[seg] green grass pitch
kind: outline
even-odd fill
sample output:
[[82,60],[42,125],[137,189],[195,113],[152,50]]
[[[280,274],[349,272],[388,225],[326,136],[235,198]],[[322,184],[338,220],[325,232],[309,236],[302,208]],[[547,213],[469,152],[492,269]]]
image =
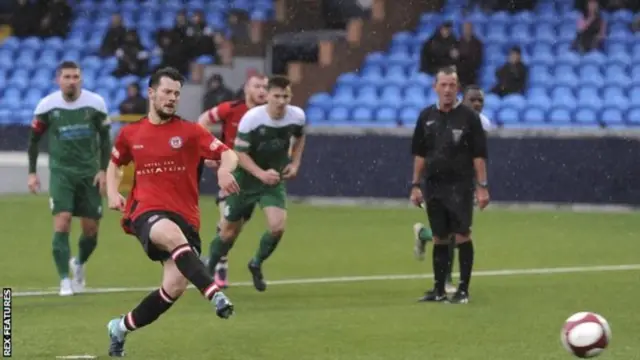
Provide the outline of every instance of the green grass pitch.
[[[312,207],[292,204],[284,242],[263,268],[268,280],[309,279],[361,276],[380,276],[369,280],[343,282],[332,279],[317,283],[273,285],[263,294],[248,286],[233,286],[226,292],[236,305],[236,316],[227,321],[220,320],[196,291],[190,291],[154,325],[129,335],[127,346],[128,359],[322,360],[326,359],[361,360],[421,360],[427,358],[453,360],[558,360],[571,358],[560,345],[559,334],[564,320],[573,313],[585,310],[601,313],[612,325],[613,341],[602,359],[640,360],[637,313],[640,277],[639,268],[606,272],[592,267],[602,265],[640,264],[640,214],[503,211],[478,212],[475,220],[476,270],[532,269],[584,267],[595,271],[540,274],[518,274],[474,277],[471,288],[472,302],[465,306],[415,303],[418,296],[432,284],[429,278],[383,280],[384,275],[431,274],[430,259],[420,263],[413,259],[411,227],[414,222],[426,220],[421,210],[342,207]],[[91,354],[106,359],[107,342],[106,321],[133,308],[146,292],[124,292],[80,295],[68,298],[53,296],[23,296],[13,298],[13,353],[16,359],[53,359],[57,356]],[[54,290],[58,283],[51,256],[51,218],[46,197],[12,196],[0,198],[0,284],[12,287],[15,292]],[[158,286],[161,274],[159,266],[147,260],[136,240],[121,233],[117,213],[108,212],[102,224],[98,247],[88,265],[88,288]],[[230,282],[248,282],[247,262],[255,250],[265,222],[258,212],[231,252]],[[214,230],[218,214],[212,199],[204,198],[202,206],[205,249]],[[77,253],[78,224],[74,224],[72,250]]]

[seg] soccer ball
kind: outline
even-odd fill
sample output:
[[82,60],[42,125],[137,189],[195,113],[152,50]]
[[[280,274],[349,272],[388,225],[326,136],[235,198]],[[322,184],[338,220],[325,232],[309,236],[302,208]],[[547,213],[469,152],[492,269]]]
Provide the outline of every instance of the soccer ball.
[[596,313],[588,312],[580,312],[571,316],[566,320],[561,333],[561,341],[567,351],[577,357],[582,358],[591,358],[600,355],[607,347],[612,336],[610,327],[606,319]]

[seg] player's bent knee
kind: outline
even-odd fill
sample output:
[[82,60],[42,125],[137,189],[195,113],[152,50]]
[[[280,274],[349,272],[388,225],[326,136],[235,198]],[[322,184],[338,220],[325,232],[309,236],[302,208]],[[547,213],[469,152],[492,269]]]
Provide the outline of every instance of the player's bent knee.
[[81,221],[81,226],[82,234],[85,236],[89,237],[93,237],[97,235],[99,228],[99,222],[98,220],[86,218],[82,218]]
[[187,239],[177,224],[168,219],[164,218],[159,220],[150,227],[149,236],[152,242],[163,250],[170,252],[179,246],[188,243]]
[[267,226],[270,233],[274,236],[282,236],[285,230],[287,217],[286,214],[286,210],[278,208],[265,208],[265,212],[267,219]]
[[234,241],[239,234],[241,230],[242,226],[242,221],[232,222],[225,220],[221,221],[219,235],[223,241]]
[[63,212],[56,214],[54,217],[54,230],[57,232],[70,232],[71,228],[72,214],[69,212]]
[[182,274],[178,269],[174,261],[172,260],[168,260],[164,263],[164,267],[162,283],[162,287],[167,293],[170,296],[174,299],[178,299],[186,290],[188,286],[189,282]]

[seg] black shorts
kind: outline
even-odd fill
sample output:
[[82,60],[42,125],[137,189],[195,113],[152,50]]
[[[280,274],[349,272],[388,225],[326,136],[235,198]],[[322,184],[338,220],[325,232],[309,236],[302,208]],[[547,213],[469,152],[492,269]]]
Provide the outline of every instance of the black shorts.
[[157,247],[150,239],[150,229],[155,223],[162,219],[167,219],[175,223],[182,231],[192,249],[199,255],[201,252],[201,239],[196,227],[190,224],[181,216],[175,213],[166,211],[149,211],[138,216],[132,224],[132,228],[137,238],[140,242],[147,256],[153,261],[165,261],[170,258],[170,253]]
[[446,240],[451,234],[470,235],[473,217],[474,199],[474,191],[472,186],[449,186],[438,188],[430,194],[427,188],[426,206],[426,210],[433,235],[441,239]]

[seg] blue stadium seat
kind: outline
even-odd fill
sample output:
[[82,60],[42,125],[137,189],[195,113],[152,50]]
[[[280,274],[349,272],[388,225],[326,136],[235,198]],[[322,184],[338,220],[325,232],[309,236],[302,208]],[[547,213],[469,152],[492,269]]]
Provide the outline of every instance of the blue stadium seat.
[[606,125],[622,125],[624,122],[623,110],[616,108],[605,108],[600,115],[600,120]]
[[579,124],[594,125],[598,123],[598,114],[595,110],[588,108],[581,108],[574,111],[573,117],[574,121]]
[[585,65],[589,64],[590,65],[594,65],[600,67],[602,67],[607,61],[607,59],[605,55],[599,52],[589,52],[581,57],[581,64]]
[[358,106],[364,106],[375,107],[379,102],[378,98],[375,92],[372,93],[368,92],[359,92],[354,101],[354,104]]
[[541,124],[546,122],[545,110],[537,107],[530,107],[523,111],[521,115],[523,122],[530,124]]
[[361,122],[359,123],[367,122],[371,122],[373,119],[373,113],[372,106],[360,106],[355,108],[352,112],[351,119],[355,122]]
[[554,107],[548,112],[547,116],[550,122],[557,125],[566,124],[570,123],[572,118],[570,109],[566,107]]
[[316,93],[310,97],[308,101],[309,105],[313,107],[317,107],[321,109],[326,110],[330,109],[332,105],[332,99],[330,94],[326,93]]
[[497,121],[501,124],[513,124],[520,123],[520,115],[518,110],[514,108],[510,107],[503,107],[498,111],[497,116]]
[[399,119],[398,118],[397,109],[393,107],[389,106],[383,106],[375,111],[375,121],[381,123],[394,123],[392,124],[398,123]]
[[403,108],[400,112],[399,117],[399,121],[404,125],[409,125],[413,126],[416,122],[421,111],[419,107],[406,107],[408,108]]
[[340,107],[335,107],[330,110],[327,117],[329,121],[337,123],[343,123],[348,121],[349,119],[349,112],[347,108],[343,106],[338,106]]
[[338,85],[342,85],[357,86],[360,78],[359,78],[358,74],[354,73],[344,73],[338,77],[337,82]]
[[636,126],[640,126],[640,106],[638,106],[631,108],[627,113],[627,122],[629,125]]
[[524,96],[516,94],[512,94],[506,96],[502,99],[501,106],[512,108],[513,108],[519,111],[523,109],[527,106],[527,102]]

